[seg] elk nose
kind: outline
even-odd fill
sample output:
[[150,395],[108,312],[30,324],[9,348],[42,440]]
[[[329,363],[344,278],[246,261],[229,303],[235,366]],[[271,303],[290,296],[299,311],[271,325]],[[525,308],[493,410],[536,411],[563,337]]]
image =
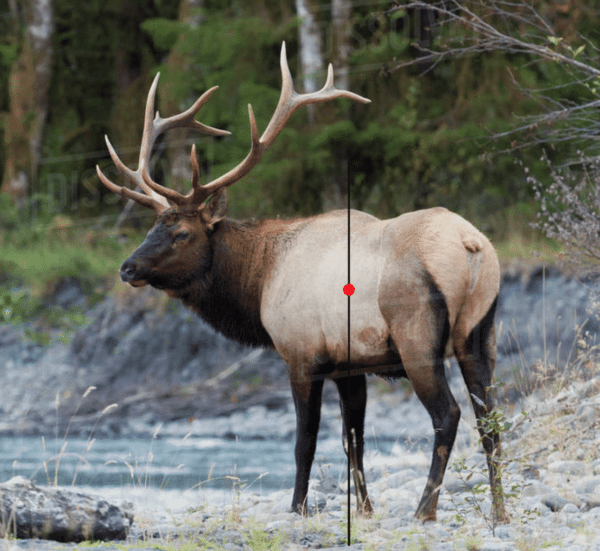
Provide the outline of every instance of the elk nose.
[[124,261],[120,269],[120,276],[123,282],[128,282],[134,279],[137,271],[137,266],[135,262],[129,259]]

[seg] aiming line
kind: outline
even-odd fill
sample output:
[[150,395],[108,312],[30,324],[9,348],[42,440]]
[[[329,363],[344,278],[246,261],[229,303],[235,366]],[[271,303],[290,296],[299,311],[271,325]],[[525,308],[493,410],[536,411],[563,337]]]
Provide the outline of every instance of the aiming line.
[[[350,461],[352,436],[349,432],[348,427],[345,427],[347,446],[347,546],[351,546],[351,492],[350,488],[351,470]],[[349,291],[347,301],[348,308],[347,317],[347,344],[348,348],[347,353],[348,362],[347,367],[347,387],[346,410],[348,409],[348,401],[350,394],[350,318],[351,294]],[[347,204],[348,223],[348,245],[347,258],[348,262],[347,271],[347,281],[349,285],[351,281],[350,274],[350,178],[348,173],[347,178],[348,191],[347,189],[348,205]],[[348,418],[347,410],[342,417]]]

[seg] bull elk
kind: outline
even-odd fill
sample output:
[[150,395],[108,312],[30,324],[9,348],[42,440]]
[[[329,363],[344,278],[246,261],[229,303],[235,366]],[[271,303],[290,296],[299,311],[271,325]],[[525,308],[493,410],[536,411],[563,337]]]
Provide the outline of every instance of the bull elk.
[[[282,89],[279,102],[265,131],[259,139],[256,121],[249,105],[251,145],[249,154],[238,166],[210,183],[200,185],[195,146],[191,148],[192,189],[186,196],[157,184],[148,173],[153,144],[162,132],[175,127],[191,128],[216,137],[230,133],[200,124],[194,117],[217,87],[207,90],[186,112],[164,119],[153,113],[158,74],[149,90],[138,168],[135,172],[124,165],[107,139],[109,153],[120,172],[143,193],[113,184],[97,166],[98,177],[108,189],[155,211],[159,217],[144,241],[120,267],[120,278],[136,288],[148,284],[179,299],[227,337],[252,346],[275,347],[288,365],[297,418],[295,454],[296,474],[291,510],[305,514],[309,477],[316,446],[324,379],[333,379],[339,391],[344,430],[344,446],[351,465],[360,513],[372,513],[363,471],[364,423],[366,400],[366,372],[408,378],[431,417],[435,432],[433,456],[427,483],[415,517],[435,521],[439,491],[458,427],[460,410],[447,384],[443,358],[453,354],[457,359],[473,405],[487,458],[495,514],[500,520],[505,515],[497,463],[500,451],[499,436],[485,421],[492,408],[489,391],[496,354],[494,316],[499,288],[499,265],[494,249],[486,237],[461,217],[441,207],[407,213],[391,220],[380,220],[364,212],[339,210],[307,218],[242,222],[227,219],[227,187],[244,177],[258,162],[295,111],[302,106],[342,98],[369,104],[366,98],[334,87],[331,65],[324,88],[314,93],[295,93],[283,43],[281,53]],[[341,290],[346,279],[348,238],[351,244],[351,275],[356,290],[351,300],[351,354],[348,358],[347,299]],[[347,216],[351,221],[351,234],[347,234]]]

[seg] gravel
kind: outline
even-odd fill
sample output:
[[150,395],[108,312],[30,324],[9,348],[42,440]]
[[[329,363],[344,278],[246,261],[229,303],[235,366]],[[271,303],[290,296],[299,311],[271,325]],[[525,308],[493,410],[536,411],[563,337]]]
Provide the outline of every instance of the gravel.
[[[453,453],[440,495],[437,522],[421,523],[412,517],[425,484],[430,460],[430,450],[402,451],[399,445],[387,456],[374,452],[366,456],[366,476],[375,512],[370,520],[352,515],[352,546],[347,546],[347,504],[346,481],[333,474],[336,470],[325,465],[315,469],[309,492],[311,516],[303,518],[288,511],[291,501],[291,488],[264,495],[244,489],[224,503],[200,502],[192,509],[167,510],[160,502],[167,502],[161,490],[153,490],[152,505],[135,512],[136,517],[128,540],[93,547],[102,550],[122,549],[121,544],[136,549],[165,548],[172,543],[175,548],[194,541],[198,549],[240,550],[257,549],[340,549],[396,551],[420,549],[445,550],[511,550],[543,549],[567,551],[600,550],[600,457],[596,435],[600,427],[598,421],[589,422],[590,409],[600,418],[600,376],[586,381],[576,381],[559,391],[541,390],[525,399],[511,415],[511,427],[504,436],[504,490],[509,495],[507,505],[511,519],[509,524],[494,526],[490,518],[491,508],[484,455],[473,438],[464,434],[472,431],[467,422],[461,422],[460,436],[463,442]],[[397,403],[385,393],[369,407],[367,423],[377,423],[382,415],[397,419],[408,413],[407,403]],[[272,412],[258,407],[236,418],[236,423],[251,426],[262,417],[265,425],[290,423],[294,412]],[[76,549],[75,545],[29,540],[0,541],[0,549]],[[409,398],[414,424],[423,428],[428,419]],[[185,428],[174,422],[162,429],[174,435]],[[328,430],[340,429],[338,416],[333,416]],[[224,421],[215,418],[215,426]]]

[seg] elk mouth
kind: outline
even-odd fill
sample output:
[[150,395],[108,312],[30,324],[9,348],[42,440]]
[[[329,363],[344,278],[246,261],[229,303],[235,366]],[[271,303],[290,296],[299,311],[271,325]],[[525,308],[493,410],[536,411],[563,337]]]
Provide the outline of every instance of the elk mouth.
[[133,280],[126,282],[128,283],[133,287],[142,287],[146,285],[148,285],[148,281],[141,279],[139,280]]

